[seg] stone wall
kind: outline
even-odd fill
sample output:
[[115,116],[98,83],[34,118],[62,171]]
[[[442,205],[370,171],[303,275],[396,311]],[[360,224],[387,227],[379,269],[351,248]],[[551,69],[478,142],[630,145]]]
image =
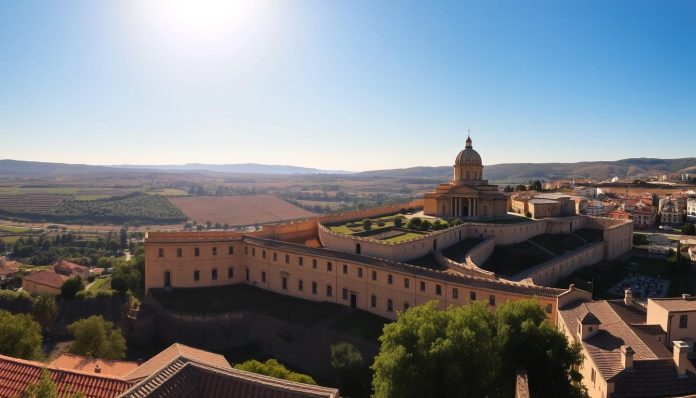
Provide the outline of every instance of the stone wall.
[[516,281],[523,281],[530,284],[545,286],[553,286],[558,280],[571,274],[581,267],[587,266],[602,261],[604,254],[604,242],[597,242],[552,259],[510,278]]
[[[471,267],[475,267],[480,269],[479,265],[484,263],[492,254],[494,250],[495,246],[495,238],[487,238],[482,242],[474,247],[470,249],[466,256],[466,262],[467,266]],[[489,271],[484,271],[492,274],[495,276],[495,274]]]

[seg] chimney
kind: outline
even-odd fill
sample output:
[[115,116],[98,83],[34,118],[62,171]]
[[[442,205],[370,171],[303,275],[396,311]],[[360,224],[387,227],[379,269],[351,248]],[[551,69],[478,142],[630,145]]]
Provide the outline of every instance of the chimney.
[[621,363],[623,368],[626,369],[632,369],[633,367],[633,357],[635,352],[631,347],[626,345],[622,345],[621,348]]
[[628,306],[633,304],[633,296],[632,292],[629,287],[628,289],[625,290],[624,303]]
[[679,377],[686,377],[687,358],[687,354],[689,350],[689,345],[683,341],[674,341],[673,352],[673,358]]
[[97,364],[94,369],[94,372],[98,374],[101,373],[101,368],[99,364]]

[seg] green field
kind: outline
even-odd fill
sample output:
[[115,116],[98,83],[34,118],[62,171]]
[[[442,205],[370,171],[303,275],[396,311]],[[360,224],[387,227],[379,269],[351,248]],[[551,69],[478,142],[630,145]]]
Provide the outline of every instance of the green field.
[[94,281],[89,287],[88,291],[95,292],[102,290],[100,291],[110,291],[111,289],[111,278],[108,276],[103,276],[95,279]]

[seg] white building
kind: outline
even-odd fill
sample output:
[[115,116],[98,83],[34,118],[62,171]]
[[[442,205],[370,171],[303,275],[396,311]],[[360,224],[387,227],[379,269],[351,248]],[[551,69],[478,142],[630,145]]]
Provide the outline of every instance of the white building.
[[696,197],[692,197],[694,198],[688,198],[687,201],[687,220],[690,222],[696,222]]

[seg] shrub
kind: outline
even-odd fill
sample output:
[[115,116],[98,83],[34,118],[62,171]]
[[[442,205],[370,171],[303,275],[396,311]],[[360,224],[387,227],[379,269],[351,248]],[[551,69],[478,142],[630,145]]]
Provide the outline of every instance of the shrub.
[[421,222],[420,228],[422,231],[426,231],[430,229],[432,225],[430,221],[426,220],[425,220]]
[[366,230],[370,230],[372,226],[372,220],[368,219],[364,219],[362,223],[364,229]]
[[274,359],[270,359],[263,363],[253,359],[234,366],[237,369],[287,380],[308,384],[316,385],[314,379],[307,375],[290,371],[281,363]]
[[79,275],[66,280],[63,284],[61,288],[61,297],[69,299],[74,299],[76,296],[76,294],[84,289],[84,284],[82,279]]
[[386,222],[380,221],[378,223],[377,221],[377,226],[380,227],[384,227],[385,223]]
[[404,221],[404,217],[402,216],[396,216],[393,221],[395,226],[396,227],[398,228],[402,226]]
[[417,217],[412,217],[407,225],[407,228],[416,230],[419,229],[420,229],[422,221],[421,218]]
[[105,359],[121,359],[125,357],[126,346],[124,337],[119,329],[114,329],[113,324],[105,320],[100,316],[91,316],[88,318],[79,320],[69,325],[68,329],[73,335],[75,339],[69,350],[70,353],[90,357]]

